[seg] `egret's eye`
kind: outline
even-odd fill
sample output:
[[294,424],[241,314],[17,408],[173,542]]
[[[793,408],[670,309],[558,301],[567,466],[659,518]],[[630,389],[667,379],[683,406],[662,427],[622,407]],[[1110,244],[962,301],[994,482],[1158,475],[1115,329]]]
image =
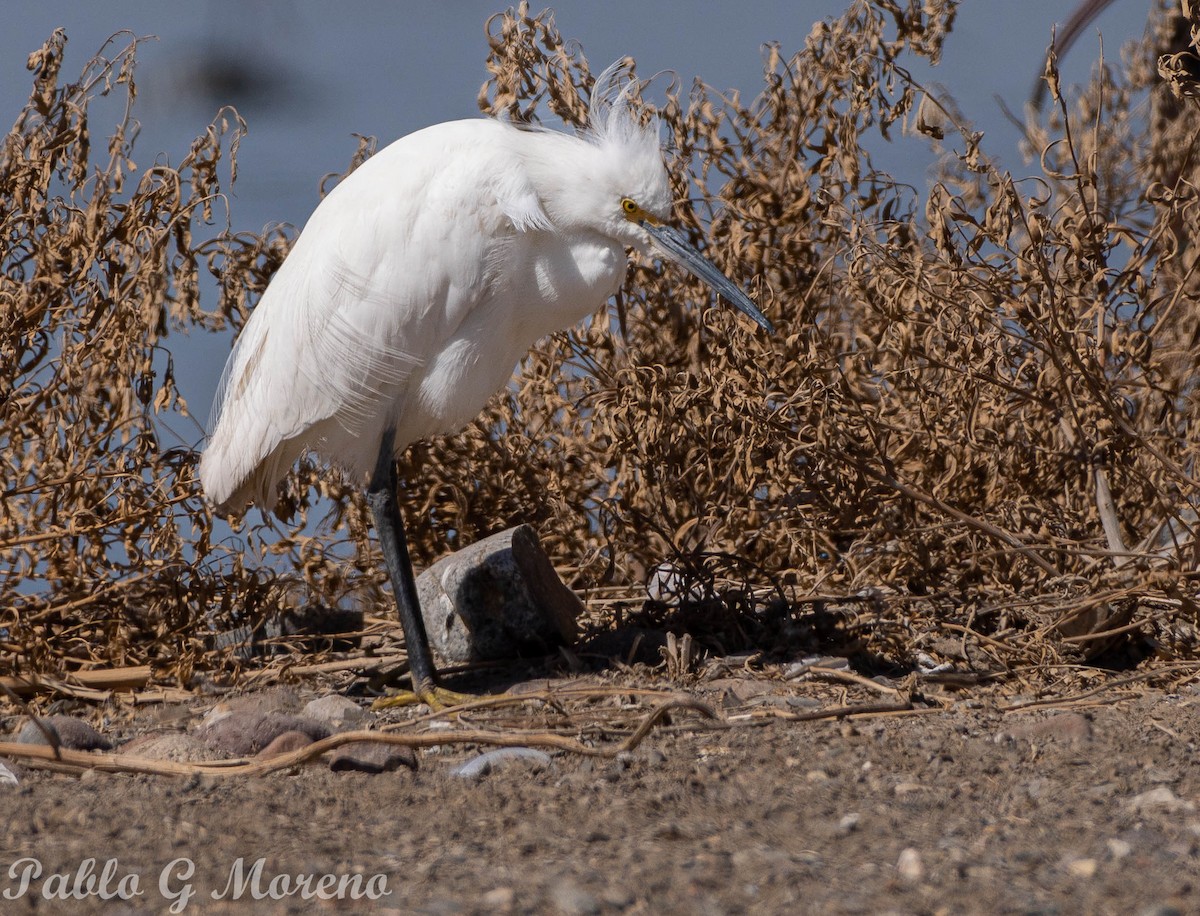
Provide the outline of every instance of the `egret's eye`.
[[637,215],[641,209],[635,201],[630,198],[624,198],[621,202],[621,207],[626,215],[632,217]]

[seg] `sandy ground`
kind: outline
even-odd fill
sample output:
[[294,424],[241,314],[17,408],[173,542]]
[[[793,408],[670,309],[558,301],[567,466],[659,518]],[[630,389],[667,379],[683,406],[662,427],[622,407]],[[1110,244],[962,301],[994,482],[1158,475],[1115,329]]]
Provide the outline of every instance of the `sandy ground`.
[[[1103,695],[1090,705],[1002,711],[998,703],[963,698],[911,714],[799,721],[772,718],[833,706],[836,700],[871,701],[761,672],[688,684],[689,693],[713,705],[725,725],[682,711],[617,760],[555,752],[548,765],[518,759],[473,780],[452,772],[482,749],[464,745],[418,750],[418,768],[375,774],[334,772],[318,763],[259,778],[171,777],[90,772],[78,777],[12,765],[20,784],[0,787],[5,814],[0,829],[0,896],[3,912],[192,912],[639,913],[1117,913],[1147,916],[1200,912],[1200,770],[1196,765],[1200,693]],[[114,727],[124,736],[166,723],[191,729],[214,700],[200,698],[186,705],[144,713]],[[628,732],[584,732],[598,745]]]

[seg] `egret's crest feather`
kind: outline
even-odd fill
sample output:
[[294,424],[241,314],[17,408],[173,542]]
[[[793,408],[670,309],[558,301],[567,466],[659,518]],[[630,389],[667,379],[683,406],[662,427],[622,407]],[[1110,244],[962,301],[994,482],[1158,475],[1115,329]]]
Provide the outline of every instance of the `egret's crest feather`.
[[605,69],[594,82],[589,105],[589,124],[584,136],[599,146],[615,145],[625,147],[632,153],[660,157],[660,120],[655,116],[644,122],[632,105],[632,100],[641,86],[631,73],[632,62],[631,58],[622,58]]

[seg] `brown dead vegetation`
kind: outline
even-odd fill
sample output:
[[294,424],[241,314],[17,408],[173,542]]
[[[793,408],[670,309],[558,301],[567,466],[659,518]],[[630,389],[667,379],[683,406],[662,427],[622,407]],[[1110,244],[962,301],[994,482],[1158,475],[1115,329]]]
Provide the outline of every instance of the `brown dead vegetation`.
[[[655,263],[636,262],[615,310],[539,343],[507,390],[462,435],[416,444],[400,462],[404,507],[420,562],[517,522],[530,522],[603,628],[622,618],[689,630],[723,649],[827,641],[905,669],[927,652],[980,672],[1051,672],[1138,640],[1141,651],[1174,661],[1194,659],[1200,327],[1195,300],[1195,108],[1185,68],[1172,70],[1180,99],[1166,106],[1149,42],[1132,45],[1078,92],[1060,89],[1053,55],[1048,59],[1049,112],[1029,119],[1030,177],[999,170],[950,103],[916,85],[902,65],[915,54],[935,61],[954,21],[952,2],[854,2],[842,20],[817,24],[800,52],[768,49],[762,93],[747,102],[704,85],[671,89],[659,114],[676,159],[678,218],[728,275],[742,279],[780,330],[770,339],[706,300],[702,286]],[[248,519],[236,536],[218,544],[194,474],[195,450],[163,444],[167,423],[188,416],[164,341],[168,331],[210,332],[241,321],[286,251],[289,238],[198,231],[220,214],[222,182],[232,181],[241,121],[223,111],[177,168],[135,166],[128,111],[99,157],[89,146],[88,101],[99,92],[133,99],[134,43],[63,85],[61,33],[31,58],[32,100],[5,140],[0,168],[4,271],[0,289],[0,360],[14,386],[0,398],[0,666],[31,672],[150,662],[180,677],[218,664],[212,633],[293,602],[377,601],[383,583],[361,500],[340,479],[304,466],[288,483],[289,524]],[[513,118],[581,123],[591,74],[581,49],[524,7],[493,18],[481,109]],[[868,134],[922,133],[943,157],[939,178],[926,193],[894,183],[863,148]],[[682,607],[645,602],[644,582],[665,561],[684,579]],[[203,274],[216,279],[217,301],[202,307]],[[307,524],[312,510],[329,512],[317,530]]]

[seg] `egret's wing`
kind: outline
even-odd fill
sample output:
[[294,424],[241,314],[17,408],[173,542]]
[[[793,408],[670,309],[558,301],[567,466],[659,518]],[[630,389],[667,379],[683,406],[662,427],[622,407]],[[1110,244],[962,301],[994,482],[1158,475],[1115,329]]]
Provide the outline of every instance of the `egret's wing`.
[[[269,491],[304,448],[321,448],[320,436],[337,424],[342,453],[331,457],[356,471],[372,467],[380,424],[401,407],[410,380],[495,289],[505,251],[515,233],[550,226],[531,186],[494,136],[479,134],[512,129],[485,120],[444,125],[404,138],[373,157],[335,189],[314,214],[247,323],[226,365],[212,436],[200,467],[207,493],[219,505],[246,495],[270,501]],[[361,454],[347,454],[344,442],[361,439]],[[242,494],[252,477],[252,492]]]

